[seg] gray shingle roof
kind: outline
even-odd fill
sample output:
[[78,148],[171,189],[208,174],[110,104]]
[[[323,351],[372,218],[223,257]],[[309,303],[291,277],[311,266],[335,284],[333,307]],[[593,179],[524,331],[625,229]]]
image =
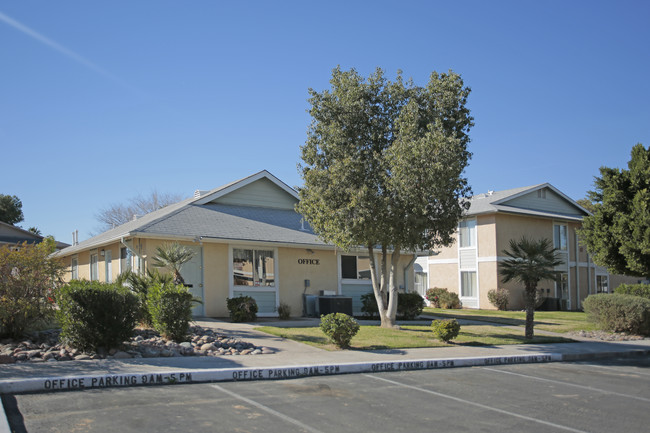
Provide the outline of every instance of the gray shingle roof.
[[229,240],[242,240],[309,245],[325,245],[311,230],[308,224],[303,224],[306,230],[302,230],[302,217],[293,210],[275,209],[252,206],[239,206],[220,204],[195,204],[206,197],[260,174],[267,174],[277,181],[270,173],[264,171],[212,190],[200,197],[187,199],[155,211],[62,250],[59,254],[64,256],[116,241],[122,237],[142,235],[165,238],[182,237],[198,237]]

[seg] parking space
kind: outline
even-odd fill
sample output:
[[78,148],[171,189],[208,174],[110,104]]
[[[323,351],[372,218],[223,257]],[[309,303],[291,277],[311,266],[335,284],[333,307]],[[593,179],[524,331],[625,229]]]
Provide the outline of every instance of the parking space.
[[650,359],[631,358],[599,362],[531,364],[319,377],[277,381],[243,382],[97,390],[46,394],[19,395],[4,399],[12,430],[34,432],[155,431],[336,432],[399,431],[529,431],[533,432],[566,431],[582,432],[645,431],[650,420]]

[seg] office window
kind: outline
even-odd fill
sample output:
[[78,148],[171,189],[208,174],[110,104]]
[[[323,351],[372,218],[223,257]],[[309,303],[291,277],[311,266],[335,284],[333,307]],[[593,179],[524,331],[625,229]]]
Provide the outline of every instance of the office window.
[[609,292],[608,285],[608,276],[604,275],[597,275],[596,278],[596,292],[599,293],[607,293]]
[[108,283],[112,282],[112,253],[110,250],[106,250],[108,251],[105,251],[105,282],[109,282]]
[[275,285],[274,272],[274,252],[270,250],[238,249],[233,249],[233,277],[235,286],[263,286],[272,287]]
[[346,279],[369,280],[371,279],[370,270],[370,261],[368,256],[359,256],[341,255],[341,266],[342,278]]
[[132,255],[131,251],[127,248],[123,246],[120,250],[120,270],[119,268],[120,273],[122,273],[131,270],[131,261]]

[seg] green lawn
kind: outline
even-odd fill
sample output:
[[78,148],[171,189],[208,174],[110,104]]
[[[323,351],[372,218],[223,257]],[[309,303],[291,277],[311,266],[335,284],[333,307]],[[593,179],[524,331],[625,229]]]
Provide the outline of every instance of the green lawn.
[[[580,312],[552,311],[535,311],[535,329],[563,333],[584,330],[586,331],[599,329],[597,324],[588,321],[586,313]],[[429,314],[447,318],[465,319],[520,326],[525,326],[525,311],[474,310],[470,309],[454,309],[450,310],[431,308],[425,308],[422,314]]]
[[[573,340],[559,337],[536,336],[533,341],[525,340],[523,331],[488,325],[462,326],[459,336],[450,344],[440,342],[433,336],[430,326],[402,326],[402,330],[384,329],[377,326],[361,326],[359,333],[351,340],[351,348],[358,350],[394,349],[432,347],[447,347],[455,345],[469,345],[476,346],[533,343],[546,343],[569,342]],[[255,329],[266,333],[308,344],[328,350],[336,350],[335,346],[331,344],[321,330],[317,327],[298,327],[294,328],[274,327],[259,327]]]

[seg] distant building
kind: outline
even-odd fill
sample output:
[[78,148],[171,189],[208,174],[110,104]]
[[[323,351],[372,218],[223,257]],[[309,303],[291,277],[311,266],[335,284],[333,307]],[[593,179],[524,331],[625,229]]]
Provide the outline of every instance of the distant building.
[[589,215],[588,211],[550,184],[545,184],[481,194],[471,197],[471,206],[466,215],[459,224],[456,241],[452,246],[436,251],[428,257],[420,257],[416,262],[416,290],[424,295],[427,288],[440,287],[458,293],[464,307],[487,309],[494,308],[487,299],[488,290],[504,287],[510,288],[510,299],[509,308],[523,308],[523,284],[513,282],[503,285],[497,264],[505,258],[502,250],[510,250],[510,241],[525,236],[534,239],[549,238],[565,263],[558,267],[559,275],[557,281],[541,281],[539,287],[547,297],[557,298],[561,309],[576,310],[581,309],[582,302],[589,294],[610,291],[623,282],[638,283],[638,278],[608,274],[607,269],[594,265],[584,247],[579,242],[578,232],[584,216]]
[[[0,245],[5,245],[16,246],[23,243],[32,244],[37,244],[43,241],[44,237],[18,227],[2,222],[0,222]],[[60,250],[69,246],[70,245],[62,242],[56,242],[56,248]]]

